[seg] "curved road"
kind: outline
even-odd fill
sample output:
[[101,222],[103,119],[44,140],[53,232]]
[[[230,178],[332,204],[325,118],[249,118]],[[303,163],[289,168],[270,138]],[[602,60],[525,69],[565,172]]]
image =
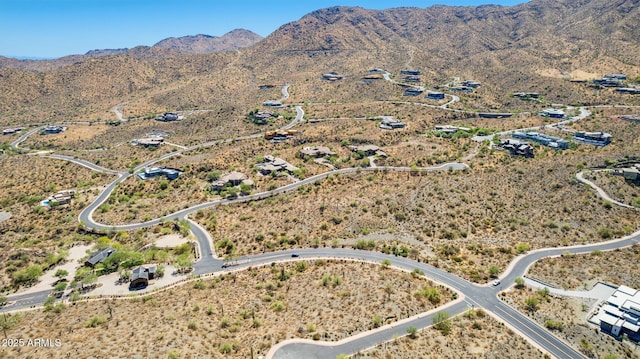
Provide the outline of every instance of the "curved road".
[[[492,313],[527,338],[557,358],[584,358],[582,354],[525,316],[499,300],[496,295],[503,287],[480,286],[429,265],[405,258],[386,255],[381,253],[355,250],[322,248],[318,249],[302,249],[295,251],[300,256],[295,260],[315,258],[346,258],[379,263],[388,258],[393,266],[406,270],[420,269],[426,276],[452,288],[462,294],[460,300],[445,307],[450,314],[459,314],[470,307],[481,307]],[[182,218],[189,220],[191,231],[198,239],[201,259],[194,265],[194,273],[199,275],[226,270],[224,261],[214,257],[210,236],[202,227],[187,217],[190,213],[206,207],[259,200],[289,191],[335,174],[363,171],[379,171],[381,168],[350,168],[330,171],[269,191],[243,197],[206,202],[148,222],[126,225],[112,226],[96,223],[92,217],[92,212],[107,199],[117,185],[133,174],[111,170],[69,156],[49,155],[45,157],[70,161],[97,171],[120,175],[100,195],[95,201],[80,213],[79,220],[90,228],[104,230],[127,230],[141,228],[157,224],[161,221]],[[333,358],[340,353],[353,353],[405,334],[408,326],[423,328],[431,325],[433,313],[408,319],[374,331],[325,346],[320,343],[282,343],[272,349],[268,357],[285,358]],[[640,231],[627,237],[602,243],[536,250],[513,260],[500,278],[508,286],[518,277],[524,275],[528,267],[541,258],[558,255],[566,251],[577,254],[598,250],[605,251],[632,245],[640,242]],[[279,251],[234,259],[232,267],[242,268],[284,260],[292,260],[293,251]],[[42,303],[49,291],[11,296],[9,300],[18,303],[0,311],[12,310]],[[416,169],[405,167],[383,167],[383,170],[400,171],[417,171],[462,170],[468,167],[461,163],[452,163],[435,167]],[[135,171],[163,160],[194,149],[213,145],[232,140],[218,140],[166,154],[136,167]],[[303,120],[304,111],[297,105],[295,119],[283,129],[290,128]],[[33,129],[19,138],[11,145],[16,147],[29,136],[40,129]],[[577,178],[593,187],[602,196],[609,196],[578,173]],[[590,114],[585,108],[580,115],[560,123],[573,122]],[[281,89],[284,96],[288,97],[288,84]],[[256,138],[262,134],[254,134],[242,138]],[[393,82],[386,72],[385,79]]]

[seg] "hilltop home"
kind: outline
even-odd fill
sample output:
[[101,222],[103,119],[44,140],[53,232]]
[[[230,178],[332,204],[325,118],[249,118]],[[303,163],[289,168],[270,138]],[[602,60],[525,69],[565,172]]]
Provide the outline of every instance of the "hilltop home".
[[595,318],[600,324],[600,330],[620,340],[626,334],[631,340],[640,341],[640,291],[623,285],[620,285],[617,289],[599,310]]
[[540,112],[540,116],[554,118],[561,118],[559,119],[565,118],[565,114],[563,110],[557,109],[549,108],[551,109],[546,109]]
[[8,128],[3,130],[3,135],[7,135],[17,133],[22,131],[24,129],[22,128]]
[[635,165],[629,168],[617,169],[612,171],[612,174],[616,175],[623,176],[625,180],[633,183],[637,185],[640,185],[640,164],[635,164]]
[[420,77],[415,75],[409,75],[404,78],[405,83],[406,82],[414,82],[416,83],[421,81]]
[[116,253],[114,249],[110,247],[108,247],[95,253],[91,256],[85,262],[85,266],[94,267],[96,264],[101,263],[108,257],[114,253]]
[[221,191],[225,187],[231,187],[238,186],[241,184],[252,186],[255,185],[253,181],[249,179],[242,173],[235,171],[233,171],[221,177],[217,180],[211,183],[211,191]]
[[606,74],[603,76],[603,80],[617,80],[622,81],[627,80],[627,76],[623,74]]
[[357,146],[350,146],[348,147],[352,152],[361,153],[365,156],[372,156],[376,155],[382,157],[387,157],[387,154],[381,150],[378,146],[372,145],[361,145]]
[[617,87],[616,92],[627,94],[640,94],[640,89],[636,88],[618,88]]
[[453,87],[450,87],[450,90],[456,92],[472,92],[473,90],[473,88],[468,86],[457,86]]
[[580,143],[589,144],[596,146],[605,146],[611,143],[612,137],[610,134],[602,132],[588,132],[580,131],[575,133],[573,140]]
[[640,115],[636,115],[634,114],[632,115],[624,115],[620,116],[620,119],[627,121],[634,122],[640,122]]
[[515,97],[517,97],[523,99],[527,99],[534,98],[536,99],[540,97],[539,93],[535,92],[517,92],[512,95]]
[[332,151],[327,147],[322,146],[318,146],[316,147],[306,147],[302,149],[299,153],[301,158],[308,157],[317,158],[334,156],[337,154],[336,153]]
[[550,136],[543,134],[535,132],[521,132],[517,131],[512,134],[512,137],[519,139],[531,140],[532,141],[537,142],[545,146],[556,149],[569,149],[569,141],[561,138]]
[[182,172],[176,169],[171,168],[159,167],[146,167],[143,172],[137,174],[138,177],[143,180],[146,180],[153,177],[160,176],[164,176],[170,180],[176,179]]
[[45,200],[41,201],[41,205],[51,207],[68,204],[72,201],[70,200],[75,197],[75,192],[71,190],[64,190],[56,193],[50,196]]
[[147,287],[149,283],[149,280],[155,279],[156,267],[151,265],[150,267],[141,267],[135,268],[132,272],[130,279],[130,283],[129,285],[130,289],[139,289]]
[[250,112],[249,116],[248,117],[256,124],[263,125],[267,124],[269,120],[275,117],[273,112],[267,111],[256,111],[254,112]]

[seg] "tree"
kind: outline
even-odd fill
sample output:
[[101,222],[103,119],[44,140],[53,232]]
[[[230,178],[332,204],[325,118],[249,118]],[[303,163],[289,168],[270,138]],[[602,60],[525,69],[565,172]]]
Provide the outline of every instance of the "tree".
[[391,261],[387,259],[384,259],[381,263],[381,264],[384,269],[388,268],[391,264]]
[[372,318],[372,323],[374,327],[374,328],[378,328],[382,323],[382,318],[378,315],[377,315]]
[[82,287],[84,288],[85,285],[91,285],[96,283],[98,279],[98,276],[94,273],[90,273],[83,278],[81,282],[82,282]]
[[524,288],[525,282],[525,280],[521,277],[517,277],[516,279],[515,277],[516,288],[520,289],[523,288]]
[[521,254],[527,252],[530,248],[530,246],[528,244],[524,243],[518,243],[516,246],[516,252],[517,254]]
[[58,269],[55,273],[54,276],[58,278],[64,278],[69,274],[67,270],[62,269]]
[[489,267],[489,273],[493,278],[497,277],[497,276],[500,272],[500,268],[494,265]]
[[539,302],[537,298],[533,297],[530,297],[525,300],[525,305],[527,309],[527,310],[532,311],[532,312],[537,310]]
[[444,335],[448,335],[451,331],[452,327],[452,323],[450,319],[450,314],[445,311],[437,312],[433,319],[433,323],[435,328],[440,331]]
[[55,285],[54,290],[57,291],[64,291],[66,288],[68,283],[66,281],[62,281]]
[[417,332],[417,328],[413,326],[409,326],[407,329],[407,333],[408,333],[410,338],[413,339],[417,338],[416,337]]
[[2,317],[0,320],[0,328],[2,328],[5,339],[7,338],[7,336],[6,331],[12,329],[15,325],[19,323],[22,318],[22,317],[19,313],[13,314],[12,314],[3,313]]

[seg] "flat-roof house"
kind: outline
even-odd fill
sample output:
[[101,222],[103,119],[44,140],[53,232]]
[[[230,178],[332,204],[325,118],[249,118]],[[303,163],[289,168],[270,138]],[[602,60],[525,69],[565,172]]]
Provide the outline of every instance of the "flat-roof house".
[[626,286],[621,285],[617,289],[599,310],[595,318],[600,324],[601,331],[619,339],[626,334],[631,340],[640,341],[640,291]]
[[620,116],[620,119],[627,121],[634,122],[640,122],[640,115],[633,114],[631,115],[624,115]]
[[461,127],[449,125],[436,125],[435,128],[436,131],[440,131],[444,133],[451,133],[449,134],[455,133],[459,131],[469,132],[472,130],[469,128],[465,127]]
[[135,268],[132,272],[130,279],[130,283],[129,285],[130,289],[139,289],[147,287],[149,283],[149,280],[153,280],[155,278],[156,268],[154,265],[149,267],[141,267]]
[[616,89],[616,92],[627,94],[640,94],[640,89],[636,88],[628,88],[630,87],[622,88],[622,87]]
[[407,75],[412,75],[417,76],[421,75],[421,71],[419,70],[407,69],[403,69],[399,72],[402,74]]
[[393,129],[403,128],[406,126],[405,123],[393,118],[392,116],[382,116],[382,120],[379,126],[382,129],[392,130]]
[[419,76],[415,75],[409,75],[404,78],[404,81],[409,82],[420,82],[421,80]]
[[270,107],[274,107],[278,108],[283,107],[283,105],[280,101],[276,100],[268,100],[264,102],[263,101],[263,106]]
[[622,81],[627,80],[627,76],[623,74],[605,74],[603,77],[603,79],[608,80],[617,80]]
[[625,168],[617,170],[614,170],[614,174],[620,175],[624,177],[624,179],[635,184],[640,184],[640,168],[639,170],[640,165],[636,165],[633,167],[629,168]]
[[329,72],[331,73],[326,73],[322,75],[322,77],[324,80],[333,81],[341,80],[345,77],[335,72]]
[[601,79],[592,81],[595,85],[599,85],[605,87],[623,87],[623,83],[621,80],[615,79],[610,79],[605,78]]
[[156,118],[157,121],[166,122],[168,122],[177,121],[181,119],[181,115],[180,117],[177,112],[166,112],[160,116]]
[[300,157],[306,157],[304,156],[316,158],[325,157],[335,156],[336,154],[335,152],[331,151],[328,147],[322,146],[318,146],[314,147],[306,147],[299,151]]
[[535,92],[517,92],[512,95],[515,97],[517,97],[522,99],[539,98],[539,93]]
[[463,86],[474,88],[480,87],[481,83],[476,81],[470,80],[464,80],[466,81],[462,81],[461,84]]
[[456,92],[472,92],[473,90],[473,88],[468,86],[453,86],[455,87],[450,87],[450,90]]
[[424,90],[421,88],[412,87],[405,89],[405,90],[403,94],[405,96],[416,96],[420,95]]
[[253,123],[261,125],[267,124],[269,119],[273,118],[274,117],[274,113],[269,111],[256,111],[249,114],[249,118],[252,119]]
[[114,249],[110,247],[108,247],[95,253],[91,256],[85,262],[85,266],[87,266],[94,267],[96,264],[101,263],[108,257],[114,253],[116,253]]
[[611,143],[612,137],[610,134],[602,132],[588,132],[580,131],[576,132],[573,138],[574,141],[586,144],[590,144],[596,146],[605,146]]
[[12,134],[19,132],[23,130],[23,128],[8,128],[3,130],[3,135],[7,135]]
[[551,109],[546,109],[540,112],[540,115],[545,117],[556,118],[564,118],[565,114],[563,110],[550,108]]
[[371,156],[376,155],[382,157],[387,157],[387,154],[381,150],[378,146],[374,145],[360,145],[356,146],[349,146],[348,148],[353,152],[361,152],[366,156]]
[[512,137],[520,139],[530,140],[541,144],[548,147],[556,149],[569,149],[569,141],[561,138],[550,136],[536,132],[523,132],[517,131],[512,134]]
[[42,131],[43,134],[55,134],[60,133],[66,131],[67,127],[63,126],[47,125]]
[[135,139],[130,143],[134,146],[153,147],[157,147],[161,145],[164,141],[164,138],[160,136],[150,136],[146,138]]
[[440,100],[445,99],[445,94],[442,92],[435,92],[431,91],[427,93],[426,98],[429,99],[436,100]]
[[182,172],[176,169],[171,168],[159,167],[146,167],[143,172],[137,174],[140,179],[145,180],[153,177],[160,176],[164,176],[170,180],[176,179]]

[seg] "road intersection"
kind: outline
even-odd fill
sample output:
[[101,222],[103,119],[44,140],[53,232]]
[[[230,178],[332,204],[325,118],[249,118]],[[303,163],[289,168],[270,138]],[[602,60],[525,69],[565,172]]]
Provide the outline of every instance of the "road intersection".
[[[582,354],[527,317],[501,301],[496,295],[504,288],[475,284],[427,264],[401,257],[396,257],[377,252],[345,249],[325,248],[301,249],[295,251],[297,258],[292,258],[293,251],[280,251],[237,258],[230,264],[214,256],[211,237],[205,229],[190,219],[189,215],[201,209],[224,205],[261,200],[297,189],[333,175],[342,175],[373,171],[418,172],[465,170],[469,167],[463,163],[451,163],[425,168],[393,167],[363,168],[347,168],[329,171],[272,190],[234,198],[226,198],[198,204],[162,217],[141,223],[122,225],[113,225],[96,222],[93,218],[94,211],[107,200],[118,184],[125,180],[141,169],[177,155],[197,149],[231,141],[262,137],[260,133],[234,139],[218,140],[177,150],[141,164],[131,172],[120,172],[101,167],[87,161],[67,156],[50,154],[45,157],[72,162],[99,172],[114,174],[119,176],[100,193],[98,197],[79,214],[80,223],[90,229],[102,231],[139,229],[175,219],[187,219],[190,223],[190,230],[198,241],[200,257],[193,267],[196,276],[268,264],[278,261],[305,260],[316,258],[339,258],[377,263],[388,259],[396,269],[411,271],[418,268],[427,277],[451,288],[459,294],[459,300],[437,309],[446,311],[453,315],[460,314],[471,308],[483,308],[554,357],[563,358],[584,358]],[[435,311],[400,321],[388,326],[331,344],[315,342],[284,342],[273,348],[268,357],[276,358],[334,358],[339,354],[357,352],[406,334],[406,330],[410,325],[420,329],[431,326]],[[640,242],[640,231],[630,236],[607,242],[579,246],[542,249],[515,258],[499,279],[508,286],[526,273],[528,267],[541,258],[559,255],[567,251],[576,254],[599,250],[603,251],[630,246]],[[11,296],[9,300],[15,304],[0,309],[6,311],[42,305],[50,290],[35,293]],[[282,129],[289,129],[304,121],[304,111],[301,106],[295,106],[297,116]],[[23,135],[11,145],[17,147],[40,128],[36,128]],[[583,182],[591,186],[602,196],[608,195],[581,176],[576,177]],[[575,121],[587,117],[590,113],[582,107],[581,115],[562,122]],[[450,110],[447,106],[460,100],[452,95],[452,102],[434,107]],[[288,83],[282,89],[283,99],[288,99]],[[386,71],[383,75],[387,81],[393,82]]]

